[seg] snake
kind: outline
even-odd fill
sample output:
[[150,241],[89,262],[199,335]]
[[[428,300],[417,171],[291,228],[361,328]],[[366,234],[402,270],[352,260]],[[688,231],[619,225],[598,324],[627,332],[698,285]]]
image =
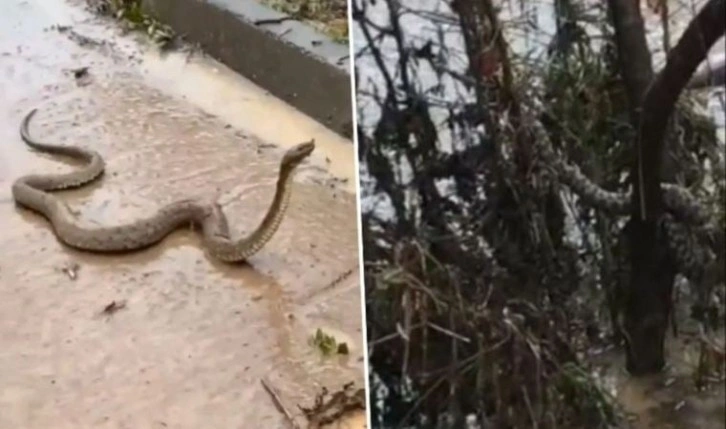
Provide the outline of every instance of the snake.
[[274,195],[266,213],[256,229],[246,236],[236,239],[231,238],[228,221],[219,204],[195,199],[184,199],[170,203],[157,210],[153,215],[127,224],[112,226],[82,226],[77,213],[51,192],[79,188],[97,180],[104,174],[105,162],[97,151],[77,146],[49,144],[34,139],[29,132],[30,121],[39,109],[34,109],[25,115],[20,126],[20,136],[29,147],[37,151],[74,159],[82,162],[82,167],[71,172],[59,174],[24,175],[12,183],[12,195],[17,205],[41,215],[49,221],[58,240],[66,245],[81,251],[100,253],[128,252],[150,247],[160,242],[173,231],[183,226],[193,225],[198,226],[202,233],[204,246],[214,258],[228,263],[243,262],[261,250],[275,234],[284,218],[291,197],[291,184],[297,168],[315,149],[315,139],[293,146],[284,153],[281,161]]

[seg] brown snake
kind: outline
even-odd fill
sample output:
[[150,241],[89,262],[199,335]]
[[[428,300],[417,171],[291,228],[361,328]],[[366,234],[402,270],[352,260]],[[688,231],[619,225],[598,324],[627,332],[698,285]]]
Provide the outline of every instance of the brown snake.
[[259,226],[248,236],[233,240],[230,235],[227,219],[218,204],[189,199],[178,201],[164,206],[152,216],[123,225],[100,227],[84,227],[79,225],[77,217],[69,207],[49,191],[78,188],[98,179],[104,173],[105,163],[98,152],[73,146],[62,146],[38,142],[29,136],[29,122],[38,109],[33,109],[24,117],[20,127],[21,138],[32,148],[42,152],[61,155],[80,160],[87,164],[80,169],[66,174],[26,175],[16,180],[12,186],[12,194],[17,204],[40,214],[49,220],[58,239],[67,245],[80,250],[105,253],[133,251],[151,246],[159,242],[176,229],[184,225],[194,224],[201,227],[204,245],[213,257],[226,262],[242,262],[262,249],[278,229],[288,205],[291,192],[290,186],[296,169],[315,149],[314,140],[300,144],[288,150],[282,158],[275,192],[272,202]]

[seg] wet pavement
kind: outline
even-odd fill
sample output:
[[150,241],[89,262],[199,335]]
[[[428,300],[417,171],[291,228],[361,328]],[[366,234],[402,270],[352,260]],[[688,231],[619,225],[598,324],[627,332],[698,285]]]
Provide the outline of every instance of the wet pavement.
[[[288,427],[259,380],[264,377],[277,389],[286,408],[298,414],[298,404],[310,406],[322,385],[333,392],[349,381],[364,386],[356,206],[353,192],[355,173],[353,145],[211,60],[178,52],[162,57],[130,35],[122,35],[110,24],[63,0],[10,1],[0,16],[0,193],[0,386],[0,428],[159,427],[179,428]],[[194,231],[177,231],[156,247],[127,255],[97,255],[70,250],[58,243],[44,218],[16,207],[9,192],[13,180],[25,174],[67,171],[71,166],[29,150],[18,137],[18,125],[24,113],[39,107],[30,132],[40,140],[81,145],[98,150],[108,162],[104,179],[83,189],[60,194],[89,224],[122,224],[151,214],[163,204],[187,197],[218,197],[236,234],[256,228],[271,199],[281,155],[286,147],[315,137],[317,150],[300,170],[286,218],[273,240],[246,265],[227,265],[207,258]],[[324,357],[308,340],[318,327],[350,345],[349,356]],[[111,302],[126,304],[114,314],[101,314]],[[77,81],[72,70],[89,66],[89,76]]]

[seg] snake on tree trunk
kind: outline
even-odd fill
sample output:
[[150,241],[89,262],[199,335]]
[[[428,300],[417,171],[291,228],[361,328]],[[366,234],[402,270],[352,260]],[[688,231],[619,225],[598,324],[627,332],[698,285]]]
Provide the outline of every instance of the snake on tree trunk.
[[133,251],[148,247],[158,243],[178,227],[191,224],[201,226],[204,245],[213,257],[226,262],[242,262],[262,249],[275,233],[283,220],[288,205],[291,192],[291,182],[297,167],[315,150],[314,140],[299,144],[286,151],[281,161],[276,188],[272,202],[259,226],[248,236],[233,240],[230,236],[227,219],[218,204],[189,199],[181,200],[164,206],[152,216],[123,225],[100,227],[85,227],[80,225],[74,212],[65,203],[49,192],[81,187],[100,178],[105,168],[105,163],[98,152],[74,146],[63,146],[39,142],[31,137],[28,130],[29,124],[37,109],[33,109],[21,121],[20,136],[30,147],[39,151],[68,157],[83,161],[85,165],[80,169],[63,174],[26,175],[16,180],[12,186],[12,194],[17,204],[40,214],[50,221],[56,236],[62,243],[79,250],[105,253]]

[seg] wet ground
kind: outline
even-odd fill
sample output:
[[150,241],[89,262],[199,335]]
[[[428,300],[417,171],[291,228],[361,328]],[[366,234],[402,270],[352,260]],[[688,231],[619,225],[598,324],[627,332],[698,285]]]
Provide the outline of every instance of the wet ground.
[[[180,52],[161,57],[131,35],[121,35],[112,25],[63,0],[8,1],[0,18],[0,176],[0,377],[0,428],[158,427],[197,428],[287,427],[287,422],[261,384],[262,377],[278,390],[284,406],[299,415],[297,404],[309,406],[322,386],[334,391],[351,381],[363,387],[363,369],[353,145],[212,61]],[[105,256],[72,251],[57,242],[45,219],[16,207],[9,192],[12,181],[25,174],[64,171],[72,167],[28,150],[18,136],[18,125],[24,113],[39,107],[30,132],[42,140],[81,145],[98,150],[107,160],[107,173],[100,182],[82,190],[62,193],[62,198],[79,211],[85,222],[109,225],[129,222],[179,198],[217,196],[238,235],[256,227],[270,201],[281,154],[287,146],[315,137],[318,147],[297,178],[287,216],[274,239],[246,265],[225,265],[208,258],[193,231],[177,231],[157,247],[127,255]],[[350,345],[349,356],[324,357],[308,340],[318,327]],[[126,304],[111,315],[100,314],[112,302]],[[72,70],[88,66],[88,76],[75,80]]]
[[[684,310],[679,313],[680,324],[678,336],[674,337],[669,333],[666,344],[666,352],[667,366],[661,374],[643,377],[632,377],[625,371],[624,354],[621,350],[611,350],[592,359],[604,387],[615,397],[625,413],[630,417],[630,429],[689,429],[693,428],[714,429],[724,429],[726,425],[726,385],[723,380],[714,377],[699,389],[696,379],[699,354],[699,338],[697,324],[688,318]],[[725,334],[722,329],[712,335],[714,342],[723,348]]]

